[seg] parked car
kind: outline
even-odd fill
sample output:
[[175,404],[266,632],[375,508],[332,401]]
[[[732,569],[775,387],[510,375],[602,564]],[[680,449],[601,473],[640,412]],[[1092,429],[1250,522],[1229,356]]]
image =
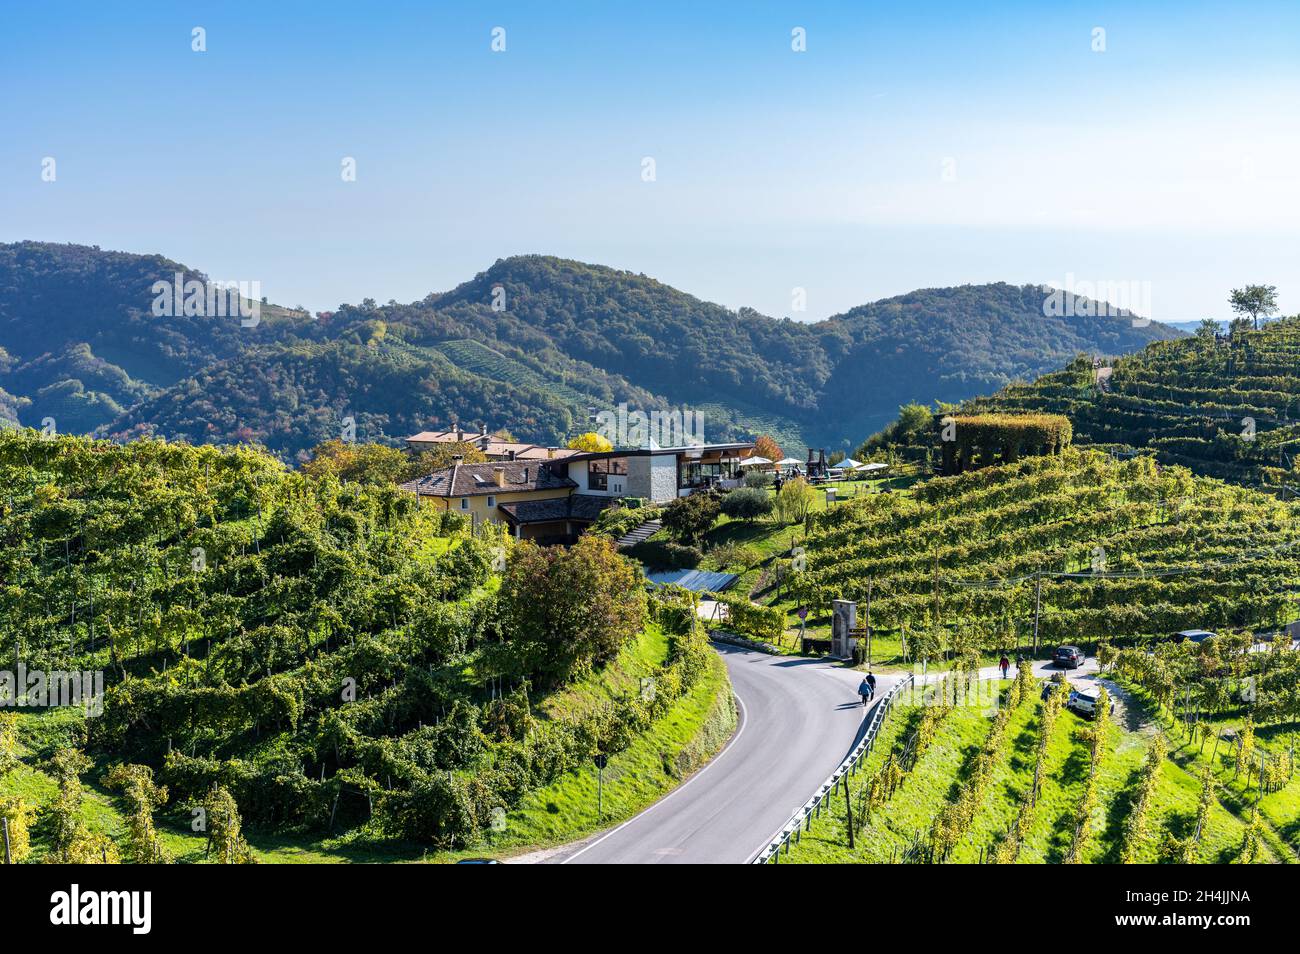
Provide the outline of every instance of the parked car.
[[1187,630],[1173,634],[1172,639],[1175,643],[1181,643],[1188,641],[1198,644],[1210,639],[1217,638],[1217,634],[1213,632],[1201,630]]
[[1077,669],[1083,665],[1086,657],[1083,651],[1076,646],[1070,645],[1057,647],[1053,657],[1055,665],[1065,668]]
[[[1089,718],[1095,717],[1097,704],[1099,697],[1099,690],[1095,688],[1086,688],[1084,689],[1073,689],[1067,701],[1067,707],[1084,717]],[[1109,698],[1109,710],[1112,715],[1115,707],[1114,698]]]
[[1045,701],[1050,697],[1053,692],[1060,690],[1064,691],[1070,688],[1068,683],[1064,680],[1048,679],[1044,684],[1041,693],[1041,699]]

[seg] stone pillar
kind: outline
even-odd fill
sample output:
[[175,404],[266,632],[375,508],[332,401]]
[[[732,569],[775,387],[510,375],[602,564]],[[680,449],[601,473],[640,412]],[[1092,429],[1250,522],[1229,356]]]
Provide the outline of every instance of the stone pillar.
[[856,602],[848,600],[834,600],[832,604],[832,655],[843,658],[851,658],[853,649],[853,645],[856,640],[851,637],[851,633],[856,627]]

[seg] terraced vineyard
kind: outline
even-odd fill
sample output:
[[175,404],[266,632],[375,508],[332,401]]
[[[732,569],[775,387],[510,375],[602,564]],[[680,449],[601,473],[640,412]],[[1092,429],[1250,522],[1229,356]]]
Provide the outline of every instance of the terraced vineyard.
[[1184,629],[1268,629],[1295,618],[1295,581],[1300,578],[1300,536],[1293,506],[1263,493],[1194,475],[1183,467],[1160,467],[1148,455],[1120,462],[1099,451],[1068,450],[1060,456],[1035,458],[920,484],[909,494],[877,494],[812,515],[806,546],[807,571],[796,575],[795,598],[821,614],[836,597],[858,600],[860,619],[870,599],[870,625],[877,631],[877,661],[887,661],[891,645],[903,661],[959,657],[1031,644],[1076,643],[1130,643]]
[[568,405],[579,415],[598,397],[593,393],[580,391],[564,381],[550,378],[521,360],[510,357],[477,341],[464,339],[442,342],[434,347],[459,367],[494,380],[548,393],[561,402]]
[[1269,323],[1259,330],[1239,330],[1230,338],[1191,338],[1153,343],[1141,352],[1117,359],[1112,368],[1097,370],[1090,359],[1082,358],[1029,384],[1011,385],[991,397],[970,400],[963,409],[973,412],[997,411],[1050,412],[1068,415],[1074,425],[1075,443],[1117,446],[1122,449],[1151,449],[1161,462],[1186,465],[1198,473],[1243,483],[1276,485],[1296,482],[1296,455],[1300,447],[1300,316]]
[[[1093,863],[1205,863],[1294,861],[1295,815],[1281,823],[1252,824],[1257,788],[1232,779],[1232,768],[1220,759],[1207,788],[1194,745],[1175,735],[1167,745],[1160,725],[1133,699],[1116,720],[1104,722],[1095,775],[1090,770],[1094,725],[1030,692],[1018,706],[1006,698],[995,719],[984,704],[964,704],[965,690],[936,723],[932,739],[909,770],[892,778],[885,798],[871,798],[900,756],[912,745],[943,691],[931,686],[893,709],[869,762],[852,780],[851,799],[855,815],[855,846],[850,850],[843,806],[819,815],[780,863],[1066,863],[1079,833],[1078,812],[1086,809],[1090,830],[1079,846],[1078,861]],[[968,812],[962,836],[946,854],[935,850],[934,837],[941,820]],[[1263,801],[1275,806],[1300,798],[1300,778],[1291,773]],[[1144,805],[1137,824],[1132,821],[1139,799]]]
[[[291,471],[262,451],[136,441],[126,445],[11,430],[0,437],[0,654],[18,673],[85,674],[85,694],[47,698],[44,679],[0,682],[0,812],[13,838],[35,832],[33,860],[112,860],[157,861],[153,814],[174,835],[196,804],[226,820],[239,816],[251,829],[316,845],[346,838],[352,850],[419,857],[426,851],[523,844],[580,834],[588,816],[577,810],[592,755],[602,753],[623,785],[610,795],[613,812],[630,814],[674,784],[726,740],[733,715],[724,671],[709,650],[693,611],[668,594],[654,599],[655,620],[648,619],[640,574],[599,537],[548,553],[448,519],[392,485],[351,483]],[[536,634],[573,632],[541,615],[568,600],[570,619],[605,607],[599,622],[580,626],[611,640],[590,652],[566,634],[563,657]],[[81,777],[130,801],[130,825],[115,824],[105,798],[84,798]],[[206,847],[171,840],[191,861],[204,857]],[[243,836],[209,833],[216,844],[243,845]],[[556,595],[535,596],[546,579],[557,580]],[[572,569],[589,556],[581,584]],[[220,856],[253,857],[244,847]]]

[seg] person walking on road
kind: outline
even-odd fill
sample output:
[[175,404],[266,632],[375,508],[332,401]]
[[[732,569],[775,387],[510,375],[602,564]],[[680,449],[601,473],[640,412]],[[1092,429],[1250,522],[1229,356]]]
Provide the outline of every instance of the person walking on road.
[[870,695],[873,699],[876,689],[876,678],[873,673],[869,670],[865,678],[870,690]]
[[868,682],[868,678],[864,677],[858,688],[858,693],[861,699],[861,702],[864,707],[868,704],[873,691],[871,684]]
[[1002,672],[1002,678],[1005,680],[1008,676],[1008,672],[1010,665],[1010,663],[1005,653],[1001,658],[998,664]]

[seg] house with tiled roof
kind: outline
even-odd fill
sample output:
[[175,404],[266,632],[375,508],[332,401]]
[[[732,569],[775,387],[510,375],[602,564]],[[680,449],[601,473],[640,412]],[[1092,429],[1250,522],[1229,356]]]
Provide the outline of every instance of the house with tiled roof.
[[506,524],[517,537],[547,542],[570,542],[595,521],[603,510],[630,496],[658,505],[703,489],[736,487],[741,483],[743,461],[753,453],[752,442],[668,448],[653,446],[604,452],[571,452],[565,456],[543,459],[518,458],[466,465],[457,458],[453,466],[400,485],[431,505],[465,514],[478,527],[483,521]]
[[400,487],[416,494],[423,503],[463,514],[476,527],[484,522],[506,523],[518,537],[550,542],[573,539],[614,501],[602,498],[571,499],[578,485],[565,474],[562,461],[519,459],[466,464],[454,457],[453,466],[405,483]]
[[508,440],[488,433],[485,425],[478,432],[454,425],[451,429],[443,431],[423,431],[405,438],[406,447],[413,452],[449,445],[462,444],[476,448],[492,461],[524,460],[546,460],[567,457],[579,453],[571,449]]

